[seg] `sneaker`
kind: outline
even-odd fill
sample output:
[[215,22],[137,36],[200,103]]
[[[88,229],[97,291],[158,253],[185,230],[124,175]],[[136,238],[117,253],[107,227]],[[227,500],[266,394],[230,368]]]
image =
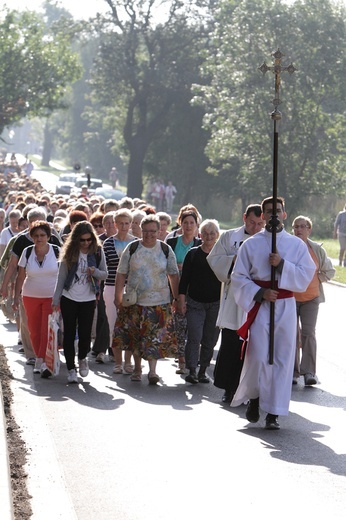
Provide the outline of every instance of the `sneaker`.
[[29,365],[34,366],[36,362],[36,359],[34,358],[28,358],[26,362],[26,365]]
[[41,378],[48,378],[53,375],[52,374],[50,370],[48,369],[47,365],[43,362],[41,366],[40,373]]
[[113,355],[111,354],[109,354],[108,357],[109,362],[114,363],[115,361],[115,359]]
[[88,362],[87,358],[85,358],[79,360],[79,374],[83,377],[87,377],[89,370]]
[[317,377],[310,373],[308,373],[304,375],[305,385],[306,386],[316,385],[317,383]]
[[123,369],[121,365],[116,364],[114,367],[113,372],[115,374],[121,374],[123,373]]
[[105,353],[101,352],[97,354],[95,361],[98,363],[105,363]]
[[68,375],[67,379],[68,383],[77,383],[77,385],[79,381],[78,380],[76,369],[72,369],[68,371]]
[[40,374],[41,370],[41,367],[43,363],[43,358],[36,358],[34,366],[34,371],[33,369],[34,374]]
[[259,410],[259,398],[255,398],[257,399],[250,399],[250,400],[247,407],[246,414],[246,419],[251,423],[257,423],[260,417]]

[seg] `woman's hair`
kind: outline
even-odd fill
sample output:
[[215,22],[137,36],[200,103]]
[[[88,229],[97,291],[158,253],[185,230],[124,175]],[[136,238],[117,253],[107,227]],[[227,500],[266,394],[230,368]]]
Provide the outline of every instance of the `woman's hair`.
[[160,221],[163,220],[167,222],[167,225],[170,225],[172,221],[172,219],[170,215],[168,213],[164,212],[157,212],[156,216],[157,215],[159,217]]
[[90,219],[90,223],[93,224],[97,223],[102,224],[102,219],[103,221],[104,214],[100,212],[95,212],[91,215]]
[[156,224],[158,231],[160,228],[160,223],[159,219],[156,214],[150,214],[143,218],[140,224],[141,229],[143,230],[143,226],[144,226],[153,222]]
[[310,218],[302,215],[296,216],[292,223],[292,227],[294,227],[295,223],[300,220],[306,221],[305,222],[308,229],[312,229],[312,222]]
[[205,229],[206,231],[211,230],[212,230],[218,234],[219,235],[220,234],[220,230],[218,221],[214,219],[205,219],[201,224],[199,229],[201,235]]
[[72,210],[69,214],[69,222],[70,224],[88,220],[86,213],[80,210]]
[[126,208],[121,208],[115,212],[115,214],[114,219],[116,223],[118,219],[122,217],[126,217],[127,218],[132,222],[133,216],[132,212]]
[[46,221],[39,220],[37,221],[33,222],[29,232],[31,238],[37,229],[42,229],[46,234],[48,238],[48,240],[51,236],[51,229],[49,223]]
[[180,219],[181,225],[185,219],[186,218],[191,216],[192,217],[193,217],[197,225],[199,224],[198,217],[197,213],[193,211],[190,210],[190,211],[183,212],[180,216]]
[[186,217],[186,213],[194,213],[197,219],[197,224],[201,224],[200,223],[202,219],[200,214],[195,206],[190,203],[180,208],[180,210],[176,220],[179,225],[180,226],[181,226],[182,220],[182,216],[185,215]]
[[76,263],[78,260],[80,252],[80,239],[82,235],[86,234],[90,234],[92,240],[90,243],[88,254],[95,254],[100,246],[101,245],[99,241],[95,231],[91,223],[87,221],[81,221],[76,223],[76,225],[68,236],[62,248],[60,256],[60,261],[64,260],[66,263],[69,270],[75,262]]

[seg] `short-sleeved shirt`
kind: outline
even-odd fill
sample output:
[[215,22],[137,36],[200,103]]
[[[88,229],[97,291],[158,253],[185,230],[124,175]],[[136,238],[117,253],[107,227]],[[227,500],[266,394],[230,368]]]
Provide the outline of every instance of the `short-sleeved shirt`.
[[8,226],[1,231],[0,238],[0,245],[2,245],[6,246],[12,237],[16,236],[18,234],[18,230],[17,232],[13,232]]
[[117,271],[121,274],[128,274],[128,285],[132,288],[136,288],[137,294],[137,304],[144,306],[150,306],[163,305],[170,302],[170,291],[168,283],[167,275],[179,274],[176,259],[173,250],[169,247],[168,259],[162,249],[160,241],[157,241],[156,245],[152,248],[146,248],[140,241],[135,252],[130,257],[130,246],[127,246],[121,256]]
[[27,248],[24,249],[20,258],[18,265],[26,269],[26,277],[23,284],[22,295],[37,298],[49,298],[53,296],[58,272],[58,262],[54,251],[52,245],[49,245],[49,250],[41,264],[38,262],[34,247],[30,246],[32,250],[28,259],[26,258]]

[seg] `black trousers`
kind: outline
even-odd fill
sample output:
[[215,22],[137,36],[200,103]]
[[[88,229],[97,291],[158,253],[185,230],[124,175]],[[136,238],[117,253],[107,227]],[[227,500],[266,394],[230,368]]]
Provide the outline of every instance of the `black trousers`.
[[78,329],[78,359],[85,359],[90,350],[92,325],[95,308],[95,300],[84,302],[77,302],[62,296],[61,298],[60,305],[64,328],[64,335],[63,344],[64,352],[67,368],[69,370],[75,368],[75,350],[74,345],[76,333]]
[[214,370],[214,385],[219,388],[223,389],[228,392],[235,392],[238,386],[243,365],[243,360],[240,359],[241,353],[241,349],[243,341],[241,340],[235,330],[226,329],[224,328],[221,332],[221,342]]
[[105,308],[105,304],[103,296],[103,290],[101,290],[100,297],[97,303],[97,312],[96,333],[96,337],[93,346],[93,352],[97,353],[101,352],[106,353],[108,349],[110,354],[113,354],[110,345],[110,334],[108,321]]

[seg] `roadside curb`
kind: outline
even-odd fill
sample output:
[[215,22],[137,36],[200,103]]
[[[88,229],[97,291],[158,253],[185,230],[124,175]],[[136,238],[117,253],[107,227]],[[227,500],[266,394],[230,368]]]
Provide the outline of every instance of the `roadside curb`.
[[13,501],[11,484],[10,469],[7,445],[7,432],[6,419],[4,411],[2,388],[0,383],[0,403],[1,407],[0,428],[0,491],[1,517],[2,520],[14,520],[13,511]]

